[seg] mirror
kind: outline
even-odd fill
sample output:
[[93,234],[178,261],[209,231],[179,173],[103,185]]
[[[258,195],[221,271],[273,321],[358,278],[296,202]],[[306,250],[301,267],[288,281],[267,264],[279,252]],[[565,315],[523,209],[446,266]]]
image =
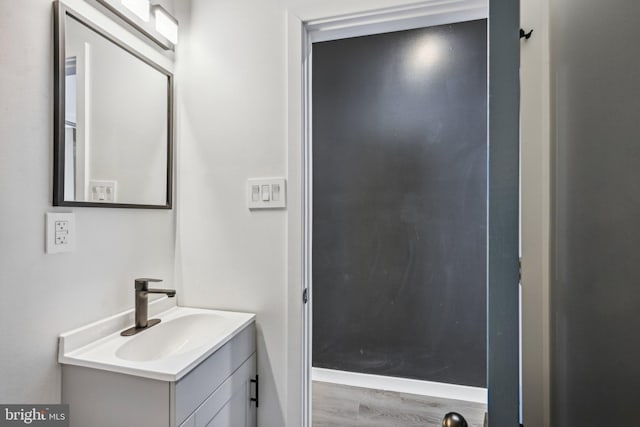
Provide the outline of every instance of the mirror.
[[55,78],[56,88],[54,155],[54,206],[126,207],[170,209],[172,202],[172,157],[173,136],[172,103],[173,77],[171,73],[104,32],[61,3],[56,2]]

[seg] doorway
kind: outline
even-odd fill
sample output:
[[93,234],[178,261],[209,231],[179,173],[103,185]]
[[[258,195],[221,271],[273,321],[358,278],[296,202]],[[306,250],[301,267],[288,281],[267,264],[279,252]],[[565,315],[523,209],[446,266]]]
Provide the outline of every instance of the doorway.
[[[489,423],[493,426],[518,426],[518,420],[518,186],[518,75],[519,41],[517,37],[519,13],[517,2],[496,4],[492,6],[488,27],[490,56],[488,66],[489,94],[488,111],[487,190],[487,386],[489,390]],[[289,313],[291,319],[301,319],[300,329],[294,322],[289,325],[291,342],[295,342],[300,331],[302,394],[300,406],[296,406],[296,393],[290,393],[290,408],[302,408],[302,426],[311,426],[312,318],[313,295],[312,272],[313,165],[312,160],[312,43],[487,18],[487,8],[485,2],[465,1],[470,7],[465,10],[447,7],[450,14],[442,13],[441,3],[428,1],[417,5],[339,15],[334,8],[327,6],[326,11],[299,11],[289,16],[289,99],[290,103],[289,140],[289,181],[290,201],[299,197],[300,205],[292,204],[289,209],[290,298]],[[297,57],[303,65],[303,73],[296,79]],[[297,119],[295,106],[303,106],[304,114]],[[294,374],[289,384],[295,389],[297,380]],[[290,370],[297,370],[295,353]],[[302,259],[295,261],[301,252]],[[297,135],[302,135],[302,145]]]
[[446,413],[459,409],[471,425],[482,425],[486,408],[486,249],[487,69],[486,18],[470,21],[314,43],[312,47],[312,159],[313,163],[312,288],[313,425],[439,425]]

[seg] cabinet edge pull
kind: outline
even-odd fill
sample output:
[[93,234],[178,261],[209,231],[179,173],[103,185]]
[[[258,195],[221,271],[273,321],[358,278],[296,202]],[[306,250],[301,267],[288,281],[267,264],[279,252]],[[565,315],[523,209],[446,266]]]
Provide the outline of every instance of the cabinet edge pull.
[[255,379],[250,379],[250,382],[255,384],[255,398],[251,396],[250,401],[257,403],[256,404],[256,408],[260,407],[259,406],[259,375],[256,374],[256,375]]

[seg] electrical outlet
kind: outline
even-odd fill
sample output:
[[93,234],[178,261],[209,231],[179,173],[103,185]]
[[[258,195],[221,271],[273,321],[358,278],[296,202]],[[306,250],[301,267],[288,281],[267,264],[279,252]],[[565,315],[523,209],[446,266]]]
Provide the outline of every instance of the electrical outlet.
[[46,253],[53,254],[51,253],[72,252],[75,248],[75,215],[72,213],[68,213],[46,212]]
[[54,243],[56,246],[61,245],[68,245],[69,241],[69,220],[55,220],[55,241]]

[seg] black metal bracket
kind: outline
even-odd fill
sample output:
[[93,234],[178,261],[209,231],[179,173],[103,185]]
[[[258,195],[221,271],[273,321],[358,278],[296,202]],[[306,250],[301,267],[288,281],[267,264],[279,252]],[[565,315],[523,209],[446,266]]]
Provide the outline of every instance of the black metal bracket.
[[256,374],[256,375],[255,379],[251,379],[250,382],[255,384],[255,398],[253,397],[250,398],[250,401],[256,403],[256,408],[260,407],[259,406],[259,375]]
[[308,288],[306,288],[303,290],[303,294],[302,299],[304,304],[306,304],[308,301]]
[[519,32],[519,35],[521,39],[523,38],[526,40],[530,39],[534,30],[532,28],[528,33],[523,29],[521,28]]

